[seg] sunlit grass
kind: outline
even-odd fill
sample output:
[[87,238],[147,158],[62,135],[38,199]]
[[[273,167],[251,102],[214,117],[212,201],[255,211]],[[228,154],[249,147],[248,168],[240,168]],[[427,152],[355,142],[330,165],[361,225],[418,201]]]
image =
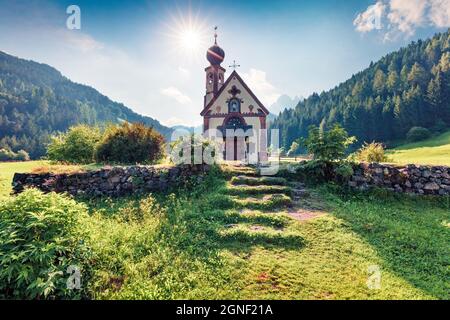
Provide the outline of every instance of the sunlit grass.
[[[178,190],[171,195],[157,194],[117,199],[77,200],[86,204],[90,214],[86,221],[85,229],[90,235],[89,243],[96,257],[93,280],[87,284],[92,298],[97,299],[449,299],[449,270],[450,208],[444,201],[383,194],[343,195],[325,188],[311,190],[311,202],[321,206],[325,214],[313,219],[298,222],[290,216],[287,208],[280,204],[269,207],[252,206],[265,198],[266,193],[246,194],[245,186],[232,187],[220,174],[212,173],[205,183],[188,190]],[[0,163],[3,194],[7,196],[13,172],[31,171],[34,167],[47,165],[40,162]],[[368,289],[369,266],[377,265],[381,271],[381,288]],[[281,188],[285,186],[264,186],[258,185],[250,188]],[[226,192],[236,187],[234,196]],[[236,199],[244,201],[237,205]]]
[[403,145],[387,152],[388,157],[395,163],[402,164],[412,164],[435,165],[443,165],[450,166],[450,131],[433,138],[424,141],[413,143]]

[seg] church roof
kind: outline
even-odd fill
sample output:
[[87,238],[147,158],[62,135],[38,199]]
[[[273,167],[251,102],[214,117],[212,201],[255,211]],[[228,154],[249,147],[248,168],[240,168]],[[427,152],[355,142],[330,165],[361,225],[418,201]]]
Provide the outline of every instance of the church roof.
[[225,89],[233,77],[237,77],[236,78],[242,85],[247,92],[248,92],[258,105],[261,110],[268,116],[269,112],[246,84],[243,80],[239,75],[236,70],[234,70],[222,86],[214,97],[203,110],[201,113],[201,116],[207,115],[206,114],[217,99],[222,93]]

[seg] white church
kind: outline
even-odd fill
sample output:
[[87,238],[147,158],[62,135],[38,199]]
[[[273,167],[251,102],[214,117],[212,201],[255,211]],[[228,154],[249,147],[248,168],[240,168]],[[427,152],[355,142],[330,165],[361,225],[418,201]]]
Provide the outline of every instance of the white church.
[[254,94],[235,70],[234,70],[225,81],[225,70],[221,65],[225,57],[225,52],[217,43],[217,34],[215,34],[215,44],[208,49],[206,57],[210,64],[205,70],[206,74],[206,93],[204,97],[204,105],[201,115],[203,119],[203,132],[207,136],[220,134],[225,145],[224,152],[224,159],[230,161],[242,161],[254,163],[267,161],[267,146],[266,119],[269,112]]

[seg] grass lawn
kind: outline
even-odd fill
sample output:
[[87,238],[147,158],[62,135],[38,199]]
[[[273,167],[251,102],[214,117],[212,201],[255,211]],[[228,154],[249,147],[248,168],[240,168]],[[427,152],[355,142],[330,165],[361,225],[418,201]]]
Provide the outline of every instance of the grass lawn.
[[388,151],[388,156],[392,159],[394,163],[403,164],[408,164],[412,163],[434,165],[445,165],[450,166],[450,131],[427,140],[403,145],[394,149]]
[[11,189],[11,184],[14,173],[28,172],[32,171],[33,168],[45,165],[48,163],[45,161],[29,161],[27,162],[0,162],[0,199],[9,196]]
[[[93,278],[88,285],[93,299],[450,299],[450,286],[450,206],[445,201],[385,194],[341,195],[329,188],[311,189],[295,208],[273,207],[269,201],[267,206],[246,206],[253,199],[261,199],[255,194],[259,188],[233,185],[219,174],[211,174],[206,182],[188,191],[177,191],[170,195],[157,194],[119,199],[81,200],[88,207],[90,214],[85,223],[90,236],[87,240],[96,256]],[[367,284],[373,265],[381,271],[381,288],[369,289]],[[285,188],[279,186],[269,187],[264,185],[259,187],[263,193]],[[236,204],[236,197],[244,201]],[[18,170],[10,168],[11,173]]]

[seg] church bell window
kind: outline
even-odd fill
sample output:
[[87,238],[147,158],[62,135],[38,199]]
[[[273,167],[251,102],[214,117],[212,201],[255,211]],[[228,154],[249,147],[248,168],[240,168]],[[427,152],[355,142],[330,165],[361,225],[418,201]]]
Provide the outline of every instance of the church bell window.
[[229,101],[229,112],[231,113],[235,113],[240,112],[240,101],[238,99],[234,98]]

